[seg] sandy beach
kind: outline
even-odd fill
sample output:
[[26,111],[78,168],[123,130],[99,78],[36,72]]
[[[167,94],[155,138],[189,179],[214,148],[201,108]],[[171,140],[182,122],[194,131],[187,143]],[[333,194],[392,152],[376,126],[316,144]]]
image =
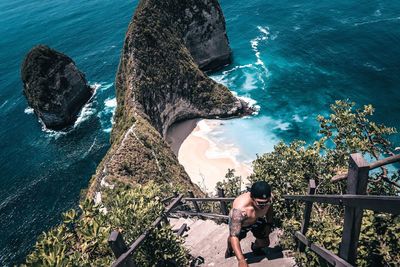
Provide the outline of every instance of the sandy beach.
[[214,193],[215,189],[216,183],[223,180],[228,169],[235,169],[235,174],[242,176],[242,188],[247,181],[247,177],[251,174],[252,170],[251,166],[237,161],[235,157],[240,152],[238,148],[231,144],[216,143],[211,140],[210,135],[213,131],[217,130],[221,120],[213,120],[199,119],[197,120],[189,120],[172,126],[169,130],[167,140],[174,152],[178,157],[179,162],[183,165],[185,169],[192,181],[208,192]]

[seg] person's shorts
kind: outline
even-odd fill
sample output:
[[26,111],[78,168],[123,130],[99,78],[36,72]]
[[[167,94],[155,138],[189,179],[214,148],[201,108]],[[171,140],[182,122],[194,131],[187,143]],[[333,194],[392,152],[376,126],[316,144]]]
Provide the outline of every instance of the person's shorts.
[[247,232],[251,231],[256,239],[263,239],[267,238],[267,230],[272,227],[272,224],[267,222],[266,218],[258,218],[256,222],[254,224],[244,227],[242,227],[239,236],[239,240],[243,239],[247,236]]

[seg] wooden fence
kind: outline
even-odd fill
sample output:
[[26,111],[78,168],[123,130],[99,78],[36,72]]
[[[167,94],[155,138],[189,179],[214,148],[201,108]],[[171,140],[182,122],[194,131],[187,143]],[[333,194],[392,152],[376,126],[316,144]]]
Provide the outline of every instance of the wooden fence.
[[[400,214],[400,196],[378,196],[366,195],[369,173],[370,170],[400,161],[400,155],[393,156],[370,164],[366,162],[360,153],[350,155],[348,173],[341,176],[338,180],[347,179],[347,190],[345,195],[315,195],[316,184],[314,180],[309,180],[308,195],[285,195],[284,198],[290,200],[305,201],[305,206],[304,215],[301,230],[295,233],[296,238],[300,241],[299,246],[299,250],[303,252],[307,246],[321,258],[333,266],[354,266],[357,256],[357,249],[364,209],[380,212],[384,212],[396,215]],[[338,255],[318,245],[311,243],[306,236],[310,221],[313,202],[344,206],[344,221],[343,232]]]

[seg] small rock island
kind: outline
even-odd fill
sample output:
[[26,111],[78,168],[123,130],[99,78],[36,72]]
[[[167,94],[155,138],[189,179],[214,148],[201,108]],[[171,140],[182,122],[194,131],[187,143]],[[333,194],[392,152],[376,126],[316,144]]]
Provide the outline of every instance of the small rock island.
[[91,98],[93,91],[87,82],[85,76],[76,66],[73,60],[67,56],[44,45],[38,45],[31,49],[24,59],[21,70],[21,74],[24,88],[24,94],[28,101],[29,106],[33,108],[35,113],[48,129],[56,130],[60,130],[69,126],[73,125],[83,105]]

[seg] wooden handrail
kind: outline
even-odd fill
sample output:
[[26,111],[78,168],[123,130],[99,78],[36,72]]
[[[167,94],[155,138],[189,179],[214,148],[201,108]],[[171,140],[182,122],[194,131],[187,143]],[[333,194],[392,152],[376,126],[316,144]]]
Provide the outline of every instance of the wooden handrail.
[[175,214],[191,216],[209,217],[210,218],[221,219],[228,220],[229,218],[229,216],[228,215],[224,215],[212,213],[193,212],[188,211],[174,211],[173,213]]
[[131,245],[128,250],[119,257],[112,265],[112,267],[116,267],[119,266],[124,263],[127,259],[141,244],[147,237],[149,234],[151,229],[153,229],[159,225],[163,219],[165,215],[166,215],[182,200],[183,196],[182,194],[181,194],[170,203],[165,209],[163,213],[164,214],[160,216],[151,224],[150,229],[146,229],[143,234],[136,239]]
[[301,232],[297,231],[295,234],[296,238],[300,241],[306,246],[308,247],[318,255],[328,262],[329,263],[334,266],[348,267],[352,267],[354,265],[352,265],[330,251],[320,246],[310,242]]
[[395,163],[400,161],[400,154],[389,157],[385,158],[386,159],[379,160],[369,165],[370,169],[371,170],[390,164]]
[[283,197],[286,199],[313,202],[329,204],[337,205],[341,205],[355,208],[359,208],[371,210],[379,212],[385,212],[390,213],[395,215],[400,214],[400,196],[386,196],[364,195],[351,195],[347,194],[345,195],[284,195]]
[[[368,165],[370,171],[371,170],[390,164],[392,164],[398,162],[400,162],[400,154],[385,158],[381,160],[376,161]],[[339,174],[332,177],[331,180],[333,182],[339,181],[347,179],[348,175],[348,173],[344,173],[346,174]]]
[[236,199],[232,197],[228,197],[212,198],[194,198],[188,197],[190,198],[183,198],[182,201],[196,201],[211,202],[224,201],[228,202],[232,202]]

